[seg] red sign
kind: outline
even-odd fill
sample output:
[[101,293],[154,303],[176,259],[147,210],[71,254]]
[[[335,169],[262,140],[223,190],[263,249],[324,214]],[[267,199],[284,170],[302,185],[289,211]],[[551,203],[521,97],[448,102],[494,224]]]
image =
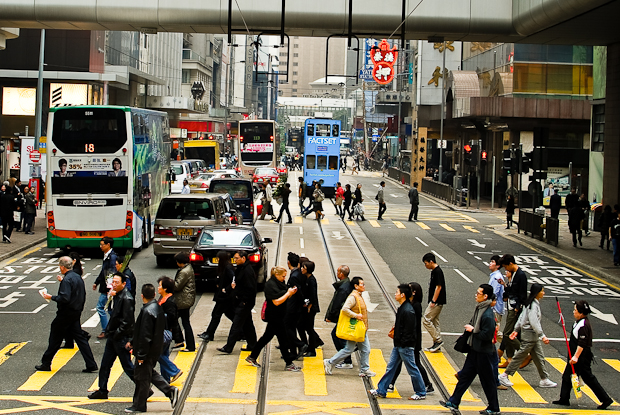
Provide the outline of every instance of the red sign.
[[396,46],[392,47],[384,38],[379,44],[371,49],[370,56],[374,66],[372,74],[375,81],[380,84],[387,84],[391,82],[395,75],[395,70],[393,66],[396,62],[398,55],[398,51]]
[[30,160],[35,163],[40,162],[41,158],[41,153],[37,150],[32,150],[29,155]]

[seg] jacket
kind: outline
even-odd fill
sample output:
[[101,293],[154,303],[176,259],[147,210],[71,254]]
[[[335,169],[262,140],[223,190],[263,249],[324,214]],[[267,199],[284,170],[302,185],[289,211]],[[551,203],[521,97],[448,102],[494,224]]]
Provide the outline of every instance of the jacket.
[[118,341],[131,338],[134,330],[135,318],[135,302],[133,297],[126,287],[118,293],[112,299],[109,322],[105,330],[106,334],[114,340]]
[[183,343],[183,336],[178,323],[178,309],[175,301],[174,296],[170,296],[161,306],[164,312],[166,320],[165,329],[171,331],[172,336],[176,343]]
[[94,283],[94,284],[99,285],[99,293],[106,294],[109,290],[107,286],[107,278],[116,272],[116,263],[117,255],[112,248],[109,254],[103,261],[101,269],[99,274]]
[[519,267],[512,277],[510,284],[505,288],[504,295],[508,300],[508,303],[511,308],[515,308],[520,309],[527,300],[527,278],[525,274]]
[[307,297],[306,293],[307,289],[307,278],[302,274],[300,268],[292,269],[287,284],[289,288],[297,287],[297,291],[295,295],[290,298],[286,301],[287,307],[287,312],[292,314],[301,312],[303,307],[304,301]]
[[29,214],[35,214],[36,216],[36,202],[34,194],[30,192],[24,195],[24,213]]
[[325,318],[326,322],[328,320],[333,323],[337,323],[339,318],[340,312],[344,303],[346,299],[350,294],[354,287],[350,282],[350,280],[347,276],[346,278],[333,283],[332,285],[335,291],[326,313]]
[[525,307],[514,327],[514,331],[521,332],[522,339],[530,341],[534,341],[545,336],[541,324],[541,313],[539,301],[535,299],[529,307]]
[[52,297],[51,300],[57,302],[58,314],[68,313],[75,314],[81,314],[84,307],[86,294],[84,282],[80,276],[73,271],[68,271],[64,276],[62,281],[60,283],[58,294]]
[[310,312],[316,313],[320,312],[319,302],[318,295],[318,286],[317,281],[313,274],[307,275],[307,287],[306,298],[312,306]]
[[178,309],[188,309],[194,304],[196,295],[196,288],[194,270],[190,263],[183,268],[178,270],[175,277],[174,296]]
[[354,192],[355,199],[353,201],[353,205],[364,202],[363,201],[363,199],[361,190],[358,187]]
[[344,205],[346,206],[350,206],[352,201],[352,194],[350,190],[345,190],[343,197],[344,197]]
[[134,300],[134,304],[135,306],[135,301],[137,285],[137,281],[135,276],[133,272],[131,271],[129,267],[126,267],[124,271],[125,276],[126,274],[128,284],[127,284],[126,288],[130,287],[129,288],[129,291],[131,294]]
[[385,203],[384,195],[384,191],[383,187],[380,186],[378,191],[377,193],[377,197],[378,203]]
[[163,334],[166,323],[166,319],[162,308],[154,298],[143,306],[136,320],[132,339],[133,353],[137,360],[151,359],[155,363],[163,351]]
[[234,290],[234,294],[235,298],[238,302],[243,303],[247,307],[252,307],[255,305],[257,289],[257,285],[256,276],[253,267],[247,262],[237,268],[235,274],[235,280],[236,286]]
[[415,188],[411,188],[408,193],[409,200],[411,205],[419,205],[419,196],[417,188],[413,187]]
[[397,311],[394,330],[394,336],[393,341],[394,347],[416,347],[417,343],[417,325],[418,323],[412,303],[409,301],[404,301],[400,306]]
[[15,208],[15,197],[9,187],[5,193],[0,193],[0,217],[11,217],[12,221],[13,212]]
[[494,339],[496,325],[492,307],[488,307],[484,312],[481,318],[480,325],[480,330],[477,334],[472,332],[471,336],[473,337],[472,348],[476,352],[489,354],[493,352],[495,347],[493,343],[493,337]]
[[224,270],[223,275],[218,275],[217,289],[216,290],[213,299],[215,301],[226,301],[232,299],[232,291],[231,284],[233,280],[234,276],[234,269],[231,264],[227,264]]
[[550,198],[549,206],[551,211],[559,211],[561,208],[561,196],[558,194],[553,194]]

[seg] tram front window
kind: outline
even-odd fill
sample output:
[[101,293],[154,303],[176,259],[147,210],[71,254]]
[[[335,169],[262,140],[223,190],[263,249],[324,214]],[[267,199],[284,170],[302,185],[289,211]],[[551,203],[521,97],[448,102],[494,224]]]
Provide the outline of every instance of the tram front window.
[[307,155],[306,158],[306,168],[309,169],[315,169],[316,163],[316,156],[314,155]]
[[318,156],[317,169],[326,169],[327,167],[327,156]]
[[338,157],[336,156],[329,156],[329,170],[338,170]]

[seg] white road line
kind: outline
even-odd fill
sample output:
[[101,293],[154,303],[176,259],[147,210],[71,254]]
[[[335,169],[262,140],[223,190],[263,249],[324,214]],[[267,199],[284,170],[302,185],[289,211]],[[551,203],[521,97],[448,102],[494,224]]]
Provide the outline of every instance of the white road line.
[[97,312],[92,316],[87,320],[87,321],[83,323],[81,327],[84,328],[93,328],[98,326],[100,322],[100,318],[98,313]]
[[299,234],[302,235],[303,235],[303,227],[300,226],[299,229]]
[[418,237],[415,238],[423,245],[427,247],[428,247],[428,244],[427,244]]
[[444,262],[446,262],[447,264],[448,261],[435,251],[433,249],[431,252],[433,253]]
[[305,248],[304,239],[302,238],[300,238],[300,248],[303,249]]
[[454,269],[455,272],[457,273],[464,279],[468,282],[471,283],[473,283],[474,282],[470,279],[464,274],[459,270],[458,269]]
[[473,257],[478,260],[481,260],[481,257],[477,256]]

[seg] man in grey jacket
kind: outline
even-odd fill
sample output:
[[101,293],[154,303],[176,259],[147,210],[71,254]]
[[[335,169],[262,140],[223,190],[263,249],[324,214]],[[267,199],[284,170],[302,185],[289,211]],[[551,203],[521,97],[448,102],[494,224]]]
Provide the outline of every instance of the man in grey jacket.
[[380,185],[378,192],[376,196],[376,200],[377,200],[379,205],[378,216],[377,220],[383,220],[382,215],[387,210],[384,197],[384,192],[385,182],[381,180]]
[[418,217],[419,200],[419,196],[417,186],[418,188],[418,182],[414,182],[413,187],[409,190],[408,195],[411,206],[411,209],[409,215],[408,221],[412,222],[412,217],[416,222]]

